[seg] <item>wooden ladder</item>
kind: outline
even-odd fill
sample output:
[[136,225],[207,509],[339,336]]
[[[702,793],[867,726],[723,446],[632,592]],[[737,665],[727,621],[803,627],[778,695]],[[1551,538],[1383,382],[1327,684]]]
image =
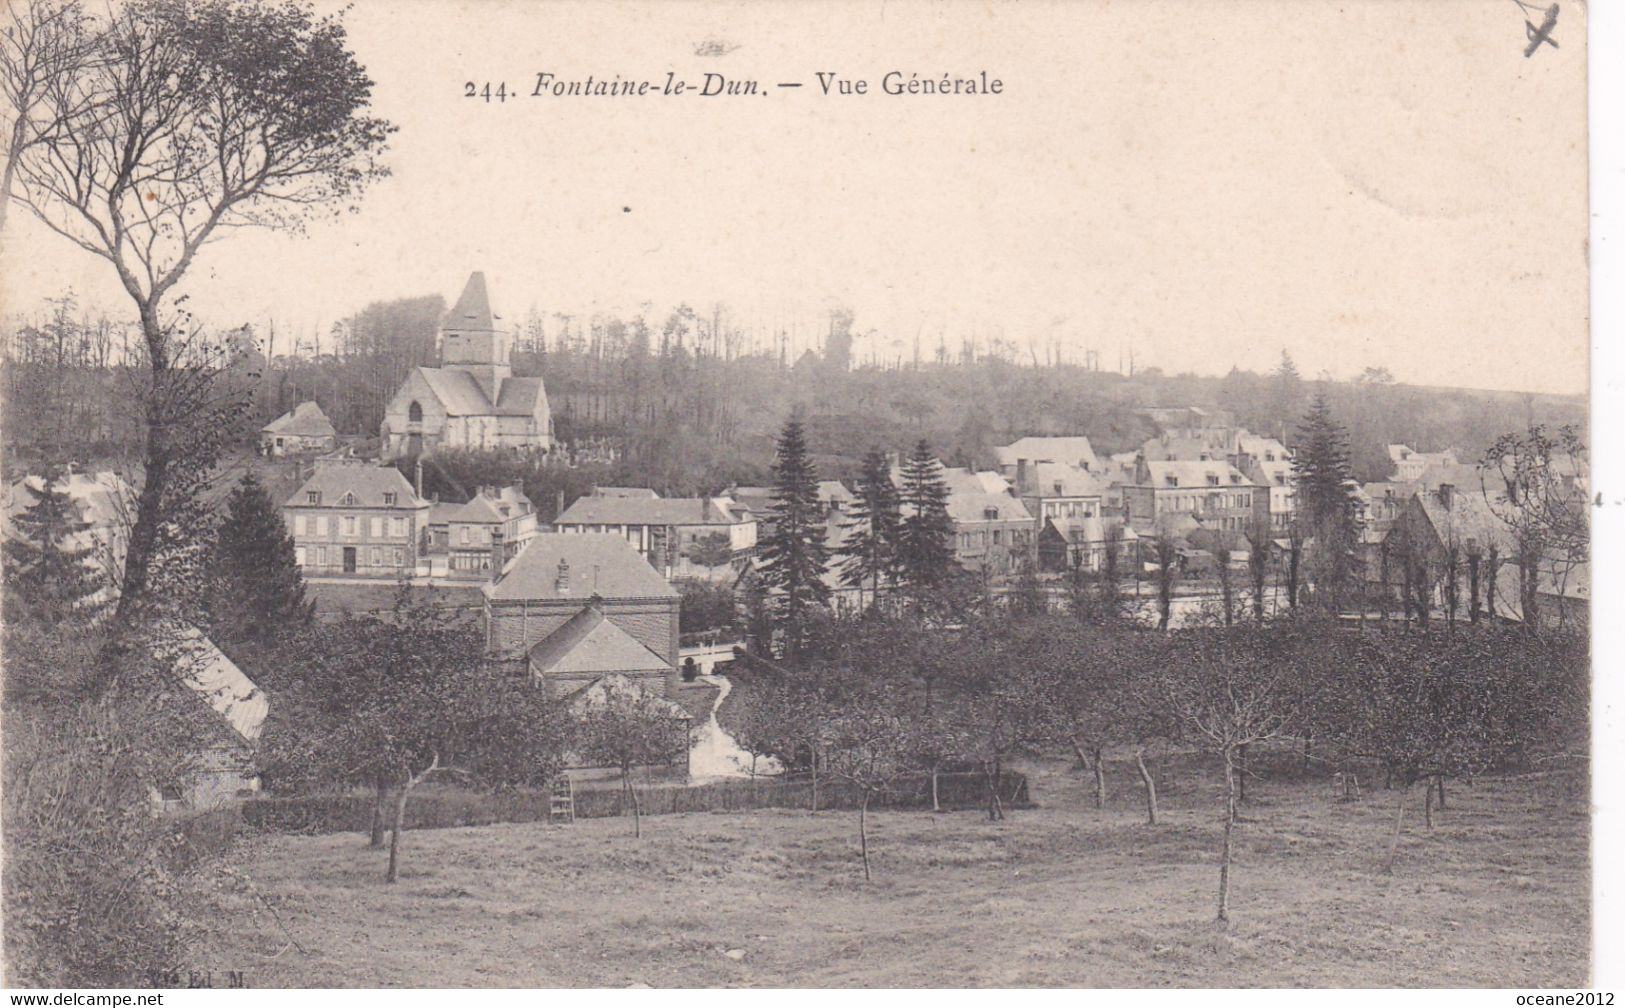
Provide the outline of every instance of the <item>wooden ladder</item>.
[[567,775],[561,774],[553,781],[550,799],[550,823],[569,824],[574,823],[575,815],[573,788],[573,782]]

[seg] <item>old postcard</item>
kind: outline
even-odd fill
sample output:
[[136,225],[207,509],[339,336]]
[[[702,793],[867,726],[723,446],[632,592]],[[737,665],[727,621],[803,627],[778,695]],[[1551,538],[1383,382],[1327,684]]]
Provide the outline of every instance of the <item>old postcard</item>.
[[1509,0],[1080,0],[1074,3],[6,0],[0,296],[4,357],[4,978],[13,988],[1174,987],[1581,989],[1593,981],[1587,7]]

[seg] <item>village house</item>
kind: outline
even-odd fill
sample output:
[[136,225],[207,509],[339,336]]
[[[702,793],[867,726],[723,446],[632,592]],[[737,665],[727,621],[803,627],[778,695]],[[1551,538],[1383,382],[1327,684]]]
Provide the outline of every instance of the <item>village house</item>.
[[[505,487],[481,486],[469,502],[458,505],[431,505],[428,519],[432,531],[437,517],[444,521],[448,577],[471,579],[493,579],[539,533],[536,512],[520,484]],[[437,508],[443,508],[439,516],[435,514]]]
[[380,433],[383,456],[386,460],[449,448],[485,450],[546,451],[554,445],[552,418],[542,377],[514,377],[510,363],[512,337],[491,309],[483,273],[474,272],[447,317],[442,330],[441,367],[415,367],[386,408]]
[[509,565],[498,581],[483,588],[486,655],[493,661],[525,673],[560,697],[575,693],[605,675],[619,675],[667,698],[677,697],[680,594],[619,534],[576,532],[539,534]]
[[667,577],[711,577],[727,573],[753,554],[757,543],[757,518],[729,497],[667,498],[624,495],[603,496],[594,494],[578,498],[552,523],[560,533],[610,533],[622,536],[646,561]]
[[215,808],[259,791],[260,783],[254,751],[269,713],[269,697],[198,628],[184,623],[164,623],[151,643],[154,656],[174,669],[176,680],[207,707],[208,728],[201,736],[206,740],[188,777],[156,788],[153,797],[167,811],[191,813]]
[[265,426],[260,433],[260,448],[263,455],[278,457],[293,453],[333,451],[337,446],[337,432],[318,404],[313,401],[305,401]]
[[1268,488],[1268,511],[1270,528],[1277,533],[1283,532],[1291,525],[1295,511],[1295,474],[1290,450],[1277,439],[1251,434],[1244,429],[1237,431],[1234,449],[1228,458],[1231,463],[1254,484]]
[[1051,463],[1074,467],[1088,473],[1098,473],[1101,466],[1087,436],[1026,436],[1006,446],[993,448],[1001,476],[1016,482],[1020,463],[1025,460],[1028,464]]
[[1429,453],[1418,452],[1404,444],[1389,444],[1386,449],[1393,468],[1389,481],[1398,483],[1417,482],[1421,477],[1424,470],[1431,466],[1441,464],[1453,466],[1460,464],[1453,450]]
[[395,578],[417,574],[431,505],[417,496],[411,485],[396,468],[345,459],[320,459],[308,480],[284,503],[283,516],[295,546],[296,561],[307,576],[342,575]]
[[[136,496],[134,489],[114,471],[84,473],[69,471],[51,483],[54,493],[63,494],[72,502],[77,520],[88,527],[65,538],[61,546],[70,551],[86,551],[91,568],[105,583],[85,601],[91,604],[101,604],[116,598],[122,578],[129,528],[134,519]],[[6,538],[15,538],[20,534],[13,522],[18,515],[37,504],[46,486],[45,476],[27,475],[6,488],[4,500],[0,502],[0,527]]]
[[[953,547],[956,561],[965,568],[997,574],[1011,574],[1035,556],[1037,528],[1033,516],[1014,494],[1008,482],[997,472],[974,472],[968,468],[942,467],[941,474],[948,489],[947,512],[953,524]],[[901,469],[893,469],[894,484],[902,486]]]
[[1121,487],[1128,520],[1141,536],[1156,534],[1159,522],[1166,515],[1188,515],[1209,529],[1246,533],[1254,524],[1269,522],[1269,498],[1266,486],[1256,483],[1227,461],[1212,459],[1189,461],[1148,460],[1143,458],[1137,460],[1134,481]]
[[1138,534],[1117,515],[1096,515],[1082,518],[1045,519],[1038,533],[1037,546],[1039,569],[1048,572],[1088,571],[1098,572],[1105,568],[1108,553],[1116,553],[1120,571],[1131,570],[1138,548]]

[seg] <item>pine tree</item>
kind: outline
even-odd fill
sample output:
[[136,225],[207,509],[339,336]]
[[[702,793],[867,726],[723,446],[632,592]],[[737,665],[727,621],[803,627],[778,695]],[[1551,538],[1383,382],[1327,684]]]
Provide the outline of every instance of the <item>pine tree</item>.
[[901,501],[905,511],[900,530],[898,548],[898,564],[902,580],[916,593],[923,593],[941,585],[949,578],[954,560],[952,545],[953,525],[947,510],[949,491],[943,476],[941,464],[922,439],[904,465],[902,476]]
[[901,526],[900,499],[885,457],[880,451],[871,451],[865,456],[857,487],[857,499],[846,525],[847,535],[835,553],[842,560],[841,579],[843,584],[860,588],[867,583],[877,601],[884,584],[889,586],[895,578],[898,543]]
[[1332,417],[1323,391],[1316,395],[1300,427],[1293,463],[1296,491],[1297,522],[1305,538],[1312,538],[1311,568],[1318,586],[1325,591],[1327,603],[1339,609],[1343,590],[1352,576],[1357,529],[1356,503],[1346,430]]
[[822,579],[829,559],[817,492],[817,474],[808,456],[803,427],[798,419],[790,418],[780,433],[772,470],[774,478],[772,529],[761,542],[763,582],[775,596],[774,604],[785,631],[786,655],[792,661],[799,658],[807,643],[809,614],[828,602],[829,589]]
[[304,626],[312,619],[313,603],[306,600],[301,572],[296,561],[294,546],[279,512],[253,473],[248,473],[229,497],[227,514],[217,533],[211,560],[210,620],[217,642],[265,641],[292,627]]
[[1279,425],[1278,429],[1284,438],[1285,428],[1290,418],[1299,414],[1302,398],[1302,382],[1300,374],[1290,354],[1283,348],[1279,365],[1272,375],[1271,411],[1273,415],[1267,419],[1270,423]]
[[11,518],[13,533],[4,542],[5,582],[23,604],[42,609],[63,607],[89,611],[98,607],[91,597],[106,587],[106,580],[96,568],[96,546],[87,540],[91,526],[81,516],[80,508],[57,473],[42,477],[38,491],[31,489],[35,501]]

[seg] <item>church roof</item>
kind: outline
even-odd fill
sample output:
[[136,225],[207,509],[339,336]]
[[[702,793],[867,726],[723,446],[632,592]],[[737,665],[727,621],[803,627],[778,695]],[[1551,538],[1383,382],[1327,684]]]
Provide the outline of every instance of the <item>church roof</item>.
[[[537,535],[511,562],[499,581],[482,589],[492,601],[549,601],[568,598],[585,599],[596,594],[607,600],[632,598],[649,599],[676,599],[679,593],[620,535],[601,533],[546,533]],[[568,582],[563,591],[558,586],[560,560],[567,564]]]
[[667,672],[671,668],[664,660],[613,622],[607,619],[597,605],[589,603],[531,650],[529,656],[532,670],[543,675],[570,675],[639,672]]
[[491,331],[496,329],[494,316],[491,309],[483,272],[477,271],[471,273],[459,298],[445,319],[445,329]]
[[466,371],[444,368],[419,367],[417,371],[421,374],[449,416],[491,415],[493,411],[491,404],[473,376]]
[[539,402],[546,402],[546,396],[542,377],[510,377],[502,379],[494,412],[498,415],[509,415],[526,416],[533,415]]

